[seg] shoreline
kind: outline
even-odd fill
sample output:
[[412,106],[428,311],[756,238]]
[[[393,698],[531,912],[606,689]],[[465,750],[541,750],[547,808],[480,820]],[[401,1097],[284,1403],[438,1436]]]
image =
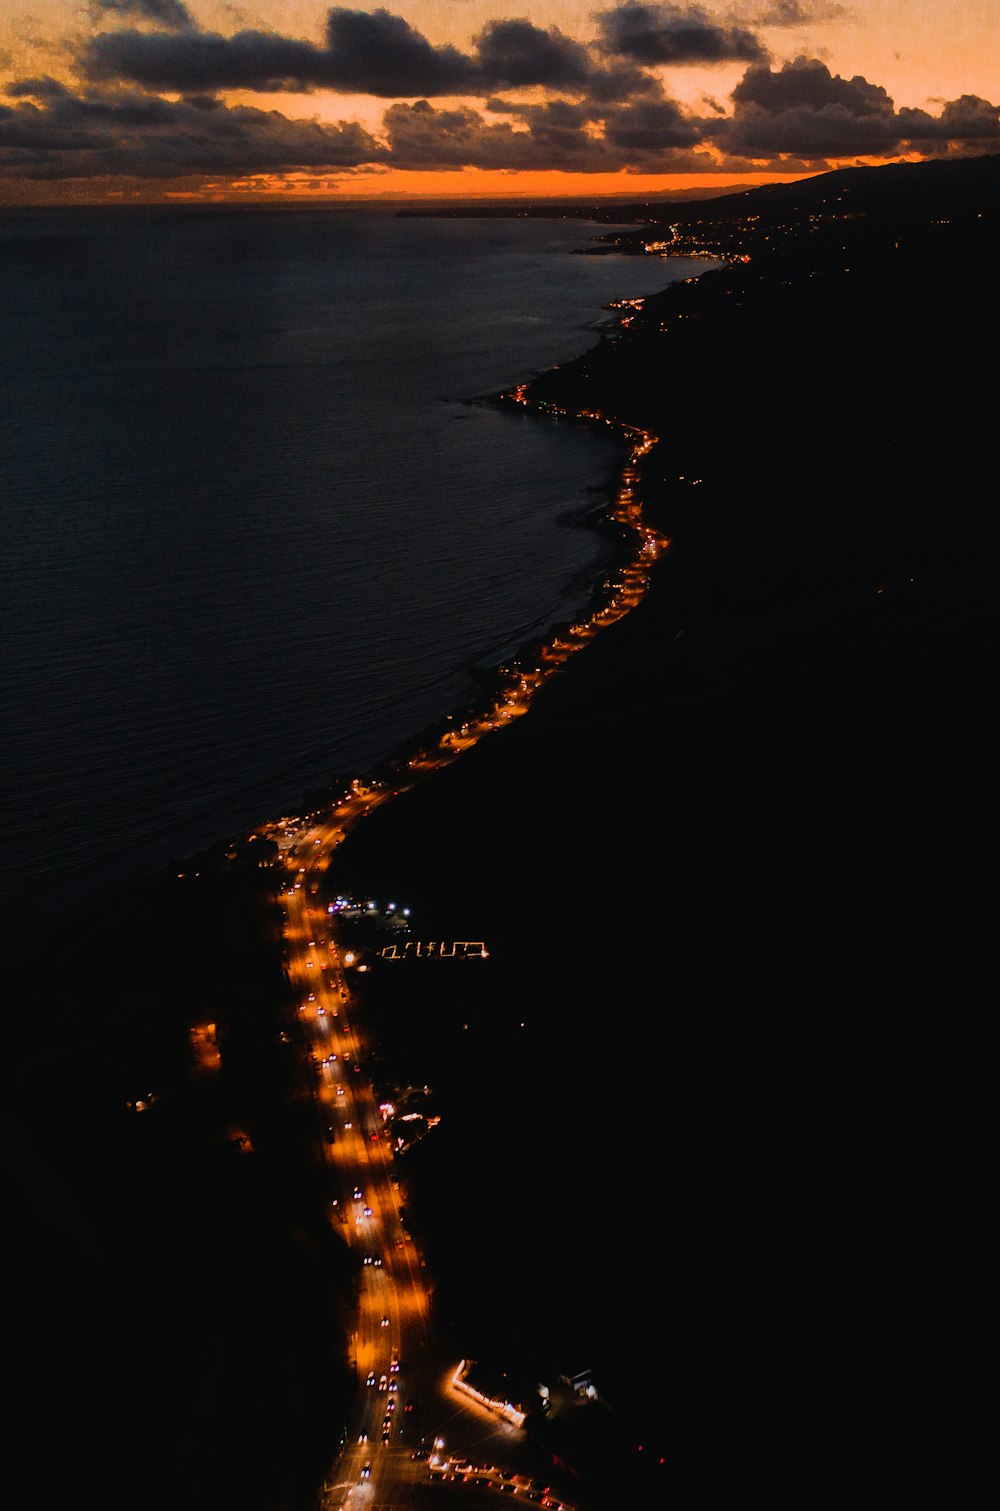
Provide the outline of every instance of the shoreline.
[[[685,404],[647,469],[642,504],[676,539],[610,636],[569,637],[527,718],[504,718],[505,739],[457,746],[453,717],[425,741],[430,764],[393,792],[354,794],[360,814],[335,859],[359,895],[417,899],[437,930],[474,920],[499,974],[497,1023],[438,1015],[412,1030],[473,1073],[434,1138],[427,1225],[438,1221],[456,1332],[487,1311],[490,1335],[535,1347],[577,1324],[601,1361],[620,1366],[623,1388],[608,1399],[667,1459],[649,1503],[689,1484],[707,1509],[763,1493],[790,1505],[869,1469],[924,1489],[951,1446],[952,1383],[980,1292],[978,1164],[967,1160],[981,1111],[975,1070],[988,904],[986,793],[992,790],[985,631],[990,599],[974,463],[988,436],[971,427],[972,462],[954,448],[970,398],[955,393],[934,427],[897,404],[891,418],[920,448],[887,450],[872,470],[861,424],[818,438],[812,426],[820,379],[832,414],[854,370],[838,304],[830,345],[809,325],[809,377],[775,435],[774,376],[799,371],[766,304],[755,328],[752,283],[734,278],[719,303],[752,354],[733,402],[703,414],[722,350],[701,306],[702,366],[684,366]],[[652,425],[643,374],[662,370],[686,327],[655,333],[658,310],[628,358],[646,357],[630,388],[610,357],[598,381]],[[918,269],[950,318],[923,322],[919,340],[960,341],[969,281],[928,279],[945,232],[935,227],[933,258]],[[137,963],[163,949],[163,917],[151,908],[123,941],[103,918],[95,949],[132,949]],[[572,363],[541,385],[568,406],[585,386]],[[212,915],[207,959],[234,944]],[[519,1271],[509,1264],[508,1226],[524,1229]],[[449,1248],[467,1226],[474,1276]],[[874,311],[901,285],[873,278]],[[39,1100],[44,1094],[44,1045],[36,1049]],[[846,351],[827,376],[819,357]],[[58,995],[76,998],[74,971]]]
[[[871,1447],[870,1423],[884,1423],[882,1468],[920,1462],[912,1424],[932,1433],[937,1391],[911,1319],[936,1284],[945,1242],[926,1237],[927,1195],[943,1223],[968,1231],[935,1161],[937,1121],[919,1104],[961,1077],[964,1020],[949,984],[983,956],[985,859],[979,810],[990,788],[983,700],[987,577],[971,469],[961,503],[950,481],[962,424],[960,396],[940,398],[941,422],[920,425],[898,395],[886,433],[903,437],[868,461],[865,425],[816,432],[820,396],[831,416],[858,375],[853,340],[899,342],[912,328],[910,294],[933,287],[948,317],[922,324],[920,339],[962,344],[969,281],[932,279],[947,234],[962,265],[970,235],[991,238],[974,205],[971,221],[931,222],[926,260],[914,229],[912,268],[864,217],[803,218],[801,249],[778,245],[769,261],[741,222],[734,257],[710,277],[652,299],[626,339],[526,385],[558,414],[612,393],[617,411],[671,437],[645,468],[643,507],[677,539],[640,603],[564,677],[551,677],[528,718],[356,829],[337,856],[338,879],[359,895],[419,898],[434,927],[484,939],[531,1036],[505,1022],[464,1051],[460,1023],[432,1020],[460,1064],[479,1065],[483,1081],[436,1130],[430,1223],[441,1221],[451,1310],[474,1331],[485,1293],[497,1314],[490,1331],[517,1338],[527,1305],[553,1337],[576,1322],[621,1383],[608,1398],[666,1454],[671,1485],[696,1484],[704,1506],[726,1506],[734,1494],[812,1494],[835,1450],[846,1477]],[[483,1272],[470,1278],[447,1246],[463,1236],[440,1191],[476,1190],[483,1120],[498,1208],[534,1235],[542,1276],[509,1272],[495,1214],[463,1213]],[[619,1338],[597,1311],[640,1308],[639,1339]],[[663,1372],[662,1401],[636,1402],[628,1381]],[[862,391],[873,415],[886,392],[872,372]],[[533,1110],[530,1128],[520,1124],[504,1078]],[[963,1020],[953,1035],[940,1020],[957,1010]],[[932,1357],[946,1371],[951,1352],[942,1342]],[[546,1296],[549,1270],[563,1290]]]
[[[644,595],[660,550],[659,537],[640,528],[638,499],[626,476],[645,440],[631,427],[624,427],[621,438],[623,451],[613,470],[606,500],[577,517],[586,527],[611,531],[619,542],[631,542],[631,549],[592,585],[577,622],[558,626],[555,634],[518,648],[518,654],[483,672],[482,689],[469,716],[470,728],[464,733],[454,731],[455,713],[448,713],[441,721],[439,749],[419,754],[421,744],[428,745],[419,732],[368,775],[350,780],[362,784],[391,770],[399,793],[424,784],[423,778],[441,766],[450,764],[494,729],[517,721],[518,715],[528,709],[525,694],[555,679],[575,652],[591,642],[598,629],[622,618]],[[284,820],[278,818],[217,840],[207,847],[135,880],[121,882],[88,903],[60,934],[74,942],[73,977],[83,965],[85,975],[89,951],[114,927],[109,921],[120,917],[131,922],[124,945],[127,959],[134,954],[138,970],[145,953],[140,941],[148,933],[153,952],[174,909],[183,917],[186,908],[209,909],[209,898],[231,864],[226,855],[234,855],[237,867],[254,866],[253,852],[262,850],[255,842]],[[135,1124],[162,1128],[161,1138],[172,1128],[174,1139],[191,1137],[184,1124],[191,1114],[185,1103],[193,1088],[181,1097],[179,1086],[149,1086],[130,1075],[126,1083]],[[115,1021],[104,1004],[99,1004],[99,981],[95,975],[89,985],[71,988],[71,995],[82,1003],[93,994],[93,1006],[103,1024]],[[246,1037],[246,1025],[239,1027],[240,1005],[211,1008],[207,1003],[199,1009],[206,1021],[235,1012],[237,1039]],[[525,410],[528,401],[516,391],[500,391],[487,401],[499,408]],[[139,1026],[131,1017],[124,980],[121,984],[122,1002],[114,1007],[134,1034]],[[167,1018],[177,1010],[164,1004],[159,1011],[168,1015],[159,1028],[173,1033],[181,1021],[171,1028]],[[39,950],[47,946],[48,927],[40,924],[36,936]],[[561,416],[591,426],[601,423],[592,416],[571,417]],[[264,870],[250,887],[268,886],[269,871]],[[233,1146],[248,1151],[252,1146],[242,1132]],[[201,1043],[213,1044],[214,1026],[206,1040],[204,1024],[198,1030]],[[185,991],[184,999],[197,1000],[202,996],[201,983],[197,991]],[[215,980],[215,967],[205,974],[205,983]],[[326,1296],[323,1305],[333,1313],[332,1297]],[[310,1250],[321,1241],[318,1237],[310,1239]],[[198,881],[200,859],[207,861]],[[185,1023],[192,1007],[180,1013]],[[217,1147],[210,1169],[220,1157]],[[306,1186],[309,1178],[304,1169],[301,1178]],[[179,1067],[172,1065],[172,1074],[179,1075]],[[472,721],[480,721],[481,727],[471,728]],[[126,1142],[129,1146],[133,1140],[123,1131]],[[142,1118],[134,1115],[140,1109],[145,1108]],[[204,895],[204,903],[193,900]]]
[[[624,447],[609,497],[586,517],[587,526],[612,532],[618,541],[631,541],[631,550],[593,585],[586,610],[576,619],[540,640],[521,647],[517,654],[484,673],[484,690],[479,699],[444,716],[440,727],[403,744],[384,764],[351,778],[348,785],[303,816],[284,815],[256,827],[250,839],[292,840],[288,856],[289,874],[299,867],[301,836],[317,836],[300,852],[314,891],[325,884],[340,845],[358,831],[377,810],[384,809],[391,824],[392,801],[425,784],[427,778],[475,748],[487,735],[509,726],[529,712],[534,698],[599,632],[629,615],[644,600],[657,564],[670,543],[643,520],[640,465],[657,443],[656,437],[638,427],[591,410],[575,413],[547,402],[536,407],[528,396],[528,383],[492,395],[486,402],[505,409],[532,410],[541,418],[568,419],[588,426],[614,429]],[[575,1450],[563,1419],[552,1433],[533,1411],[528,1437],[563,1470],[584,1478],[581,1491],[583,1505],[593,1505],[582,1462],[574,1468]],[[333,917],[327,928],[335,972],[343,973],[343,949]],[[529,1368],[516,1350],[507,1362],[513,1369]],[[416,1211],[416,1226],[425,1227],[426,1215]]]
[[[617,540],[635,537],[635,549],[594,583],[582,617],[557,627],[554,633],[521,646],[515,655],[482,670],[483,693],[461,709],[450,710],[426,730],[403,741],[387,759],[368,770],[335,779],[334,790],[368,784],[382,790],[391,778],[396,784],[392,793],[378,797],[365,786],[368,805],[361,809],[348,797],[330,803],[346,836],[367,815],[374,800],[378,805],[408,789],[415,770],[424,776],[476,745],[481,738],[529,711],[532,696],[602,629],[618,621],[643,601],[655,563],[669,547],[669,540],[642,520],[642,505],[638,493],[638,465],[657,442],[657,438],[633,425],[586,411],[575,413],[544,402],[534,406],[538,416],[560,418],[587,425],[602,424],[617,428],[631,448],[617,475],[617,485],[608,501],[579,516],[579,522],[612,532]],[[525,384],[486,401],[501,407],[531,408]],[[267,834],[296,820],[287,813],[254,826],[253,834]],[[464,715],[458,730],[443,728]],[[316,817],[321,810],[313,805],[307,817]]]

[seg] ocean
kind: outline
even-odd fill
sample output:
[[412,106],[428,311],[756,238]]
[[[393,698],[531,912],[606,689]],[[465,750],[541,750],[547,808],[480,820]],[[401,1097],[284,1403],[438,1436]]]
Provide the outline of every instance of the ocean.
[[[267,1391],[256,1430],[233,1424],[241,1462],[227,1461],[227,1415],[211,1396],[239,1370],[245,1333],[255,1344],[250,1376],[261,1381],[261,1358],[285,1359],[286,1317],[257,1292],[283,1234],[265,1194],[253,1233],[229,1183],[216,1188],[218,1132],[188,1139],[168,1117],[163,1146],[146,1147],[121,1107],[138,1085],[165,1085],[191,1011],[226,1015],[274,989],[272,939],[235,935],[209,905],[192,903],[205,958],[189,977],[178,973],[170,918],[152,903],[123,929],[122,885],[301,806],[306,791],[370,769],[477,691],[481,674],[580,609],[611,557],[607,538],[582,524],[610,496],[621,451],[610,437],[476,402],[594,344],[611,300],[652,293],[703,265],[617,255],[576,255],[604,226],[575,220],[402,218],[385,211],[154,210],[7,213],[0,221],[0,886],[12,993],[3,1151],[21,1313],[12,1354],[25,1386],[24,1442],[34,1442],[36,1396],[60,1425],[66,1462],[110,1462],[81,1406],[92,1355],[155,1361],[144,1380],[115,1379],[93,1403],[130,1421],[115,1437],[114,1471],[133,1504],[198,1504],[285,1505],[267,1475],[308,1474],[333,1428]],[[478,1095],[504,1113],[509,1014],[475,1044],[496,1071],[489,1086],[461,1028],[442,1017],[433,1071],[445,1116],[416,1186],[439,1253],[456,1221],[479,1242],[482,1280],[508,1263],[532,1276],[538,1230],[489,1216],[527,1201],[511,1159],[489,1172],[478,1231],[461,1204],[441,1210],[432,1175],[479,1138]],[[538,1033],[514,1144],[551,1115],[551,1068],[564,1056]],[[511,1361],[535,1356],[532,1288],[495,1315],[516,1309],[522,1336],[502,1339]],[[215,1264],[231,1275],[206,1334],[193,1299]],[[328,1357],[314,1348],[273,1369],[292,1394]],[[572,1307],[554,1342],[596,1363]],[[245,1460],[248,1442],[274,1436],[276,1466]],[[575,1223],[577,1191],[567,1179],[558,1208]],[[198,1224],[199,1199],[233,1215]],[[395,1033],[400,1061],[419,1063],[406,1034]],[[239,1070],[223,1101],[240,1107]],[[328,1255],[320,1290],[341,1272]],[[460,1164],[447,1189],[464,1189]]]
[[608,555],[599,533],[573,526],[607,494],[617,455],[613,442],[575,428],[471,403],[593,345],[611,299],[649,294],[696,269],[682,260],[575,254],[607,227],[574,220],[401,218],[386,210],[173,209],[4,213],[0,224],[0,696],[5,732],[0,755],[0,903],[14,920],[92,902],[105,889],[298,806],[305,790],[370,768],[473,691],[477,674],[579,608]]

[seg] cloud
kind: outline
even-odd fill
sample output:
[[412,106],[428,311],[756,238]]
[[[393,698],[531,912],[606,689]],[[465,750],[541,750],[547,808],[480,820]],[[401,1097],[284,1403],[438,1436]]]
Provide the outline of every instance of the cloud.
[[627,58],[646,66],[715,64],[734,61],[751,62],[766,59],[768,51],[753,33],[741,27],[720,25],[701,6],[672,4],[669,0],[653,0],[649,3],[628,0],[624,5],[596,13],[599,44],[606,53]]
[[136,17],[173,31],[196,30],[197,24],[181,0],[89,0],[88,8],[96,21],[108,15]]
[[353,167],[385,161],[386,149],[358,124],[291,120],[277,112],[242,106],[227,106],[216,99],[194,96],[174,102],[129,89],[75,94],[52,78],[19,81],[8,87],[8,94],[20,103],[0,106],[0,177],[49,180],[118,175],[160,180],[194,174],[216,175]]
[[1000,144],[1000,105],[995,105],[977,96],[965,95],[954,101],[945,103],[940,116],[935,118],[921,110],[902,109],[899,113],[900,126],[907,139],[918,146],[933,143],[946,143],[969,147],[994,144]]
[[[309,92],[318,89],[399,99],[488,94],[499,89],[535,87],[573,91],[612,101],[645,94],[658,82],[644,67],[669,55],[674,62],[708,62],[761,59],[767,55],[750,33],[714,25],[696,8],[630,5],[621,10],[603,13],[609,37],[614,30],[617,41],[585,45],[552,26],[543,29],[526,18],[488,21],[465,53],[451,45],[435,46],[404,19],[382,8],[370,12],[337,7],[328,10],[323,44],[250,29],[227,36],[214,32],[178,29],[168,34],[128,28],[102,33],[86,41],[80,52],[80,62],[89,77],[126,80],[149,88],[174,91],[230,89]],[[636,18],[655,16],[660,26],[655,49],[642,44],[634,27]],[[167,5],[177,0],[104,0],[109,4]],[[624,37],[625,17],[632,30]]]
[[874,114],[892,115],[894,104],[883,87],[871,84],[860,75],[848,80],[832,74],[827,66],[819,60],[800,56],[774,72],[768,67],[755,67],[748,69],[743,79],[733,90],[732,97],[735,105],[754,104],[772,112],[801,107],[818,109],[830,106],[839,107],[858,117]]
[[545,85],[551,87],[579,86],[585,83],[594,69],[588,49],[553,27],[543,30],[527,20],[500,20],[487,23],[476,40],[480,68],[493,87],[514,87],[526,85]]
[[592,49],[570,38],[553,26],[545,31],[527,20],[503,20],[488,23],[474,40],[480,76],[481,93],[498,89],[537,86],[585,95],[594,100],[610,101],[627,99],[659,88],[658,79],[631,63],[603,58]]
[[166,35],[129,30],[105,33],[90,39],[81,50],[81,63],[92,77],[117,78],[154,88],[172,90],[237,88],[270,92],[283,90],[303,92],[320,89],[387,97],[464,93],[475,89],[479,76],[476,62],[449,45],[435,47],[403,19],[381,8],[371,12],[334,8],[327,13],[325,46],[255,30],[243,30],[229,37],[207,32]]
[[[327,15],[327,52],[346,84],[354,90],[378,95],[457,92],[474,83],[475,67],[471,61],[451,45],[435,47],[403,19],[383,9],[368,12],[334,8]],[[362,89],[359,85],[363,79],[376,86]]]
[[507,171],[559,169],[573,171],[605,171],[610,165],[605,147],[586,133],[584,119],[566,101],[532,108],[533,126],[523,130],[505,122],[488,124],[476,110],[465,107],[440,111],[424,99],[411,105],[397,104],[388,109],[384,115],[392,165],[403,168],[453,168],[472,167]]
[[766,27],[788,27],[817,24],[844,19],[849,15],[848,9],[834,0],[815,0],[804,4],[797,0],[772,0],[761,12],[753,17],[755,25]]
[[715,142],[729,152],[766,157],[772,154],[795,153],[810,158],[890,152],[897,148],[901,134],[892,101],[884,89],[858,77],[848,80],[835,75],[821,61],[799,57],[776,72],[767,67],[751,67],[732,92],[734,115],[717,124]]
[[761,26],[789,26],[800,25],[810,19],[810,11],[796,0],[774,0],[766,9],[754,17],[755,23]]
[[945,105],[937,119],[920,110],[903,109],[897,113],[887,90],[857,75],[849,80],[834,74],[819,60],[799,57],[778,69],[751,67],[732,92],[733,116],[718,122],[711,135],[715,145],[727,152],[763,159],[780,154],[794,154],[810,161],[859,156],[890,156],[932,141],[974,148],[1000,139],[997,107],[969,95]]
[[[295,121],[274,110],[227,105],[193,68],[178,100],[130,84],[93,82],[77,89],[48,76],[24,79],[7,86],[8,104],[0,104],[0,177],[28,179],[238,179],[241,175],[479,168],[515,173],[523,169],[580,172],[806,172],[843,159],[898,157],[902,152],[996,151],[1000,142],[1000,108],[974,95],[943,103],[939,117],[914,108],[897,111],[886,90],[862,77],[842,78],[817,59],[799,57],[779,68],[753,64],[731,93],[731,109],[708,103],[700,116],[668,97],[656,76],[639,71],[634,94],[612,88],[630,76],[631,64],[620,75],[597,62],[588,73],[586,49],[575,50],[555,28],[545,33],[552,47],[539,65],[571,98],[520,95],[534,28],[526,23],[494,23],[480,32],[481,81],[488,73],[509,80],[503,92],[486,93],[482,111],[466,103],[437,109],[426,96],[392,102],[384,113],[381,131],[371,132],[356,122]],[[405,23],[393,30],[401,50],[380,57],[379,68],[402,70],[427,58]],[[206,41],[206,34],[158,37],[170,44]],[[369,16],[380,36],[386,12]],[[308,47],[271,37],[271,44]]]
[[633,103],[610,114],[605,122],[605,137],[610,147],[634,163],[637,153],[647,163],[651,154],[659,154],[669,149],[694,147],[704,138],[704,123],[683,113],[673,100],[663,99]]
[[[657,120],[654,112],[645,122],[645,140],[640,140],[642,125],[637,118],[628,123],[628,108],[614,115],[614,130],[595,122],[591,107],[566,101],[516,105],[509,101],[493,100],[493,108],[516,111],[519,124],[508,122],[488,123],[474,108],[437,109],[427,100],[391,106],[385,116],[392,165],[399,168],[481,168],[508,172],[553,170],[571,172],[714,171],[718,162],[689,148],[698,141],[698,130],[684,127],[676,107],[667,106]],[[634,139],[630,144],[623,141],[631,129]]]

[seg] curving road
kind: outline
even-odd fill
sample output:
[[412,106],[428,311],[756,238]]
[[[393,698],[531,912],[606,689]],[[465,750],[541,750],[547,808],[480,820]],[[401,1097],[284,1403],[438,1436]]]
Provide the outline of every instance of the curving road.
[[[457,1391],[451,1380],[461,1361],[438,1358],[432,1333],[430,1299],[423,1262],[400,1222],[403,1194],[375,1095],[364,1069],[366,1053],[363,1025],[351,999],[332,918],[325,912],[322,885],[332,855],[347,833],[371,810],[458,757],[485,736],[527,712],[537,690],[602,628],[630,611],[646,593],[653,562],[670,543],[643,524],[638,495],[638,463],[657,441],[653,436],[592,412],[579,417],[617,427],[631,443],[631,454],[621,473],[612,516],[636,537],[636,553],[590,616],[551,641],[530,664],[506,667],[493,702],[412,755],[390,783],[357,778],[340,802],[306,819],[280,819],[259,829],[277,840],[288,876],[279,894],[284,908],[289,980],[296,995],[302,1034],[316,1070],[315,1092],[328,1138],[325,1147],[338,1195],[329,1216],[358,1260],[357,1306],[350,1344],[358,1381],[357,1402],[344,1449],[324,1488],[326,1511],[381,1511],[446,1503],[450,1511],[513,1499],[571,1511],[541,1451],[522,1431]],[[526,405],[523,390],[514,390],[510,401]]]

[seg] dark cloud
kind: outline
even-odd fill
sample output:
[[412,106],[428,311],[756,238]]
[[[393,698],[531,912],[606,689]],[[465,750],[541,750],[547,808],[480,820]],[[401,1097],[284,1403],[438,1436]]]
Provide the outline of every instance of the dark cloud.
[[[631,121],[635,142],[614,141],[606,123],[596,121],[590,106],[563,100],[533,105],[496,99],[491,102],[495,110],[508,109],[517,116],[517,123],[489,123],[473,108],[437,109],[427,101],[391,106],[384,116],[393,166],[407,168],[476,168],[506,171],[553,170],[570,172],[713,171],[717,162],[687,150],[697,140],[698,132],[683,129],[677,114],[668,120],[669,110],[646,121],[646,139],[640,141],[640,121]],[[622,138],[628,133],[627,111],[620,128]]]
[[602,108],[586,101],[555,100],[542,103],[532,103],[495,96],[484,101],[485,108],[488,112],[510,116],[534,130],[579,130],[600,119],[603,113]]
[[646,160],[649,153],[696,146],[703,139],[705,123],[685,113],[680,105],[664,96],[661,88],[656,97],[623,104],[605,104],[591,100],[575,102],[559,101],[536,104],[495,97],[485,102],[488,111],[510,115],[529,127],[533,135],[554,141],[557,133],[586,131],[590,139],[603,141],[610,169],[633,167],[636,153]]
[[401,168],[453,168],[472,167],[505,171],[528,170],[605,171],[612,165],[603,144],[586,133],[584,119],[574,116],[574,107],[561,102],[532,109],[533,128],[519,129],[508,123],[488,123],[472,108],[439,110],[425,100],[410,105],[396,104],[384,116],[392,163]]
[[704,123],[685,115],[675,101],[663,99],[658,101],[644,101],[631,104],[615,111],[605,120],[605,137],[609,145],[621,155],[641,153],[643,161],[647,163],[649,154],[676,148],[690,148],[696,146],[704,137]]
[[749,68],[733,92],[733,117],[720,122],[715,132],[715,143],[729,152],[767,159],[773,154],[792,153],[809,160],[896,153],[903,134],[886,90],[861,78],[843,79],[814,57],[797,57],[774,73],[770,68]]
[[85,73],[97,79],[121,79],[151,88],[180,91],[237,88],[275,92],[284,88],[310,90],[326,82],[322,74],[330,72],[329,60],[312,44],[256,31],[241,31],[228,38],[214,32],[165,37],[130,30],[100,35],[87,43],[80,53]]
[[451,45],[435,47],[403,19],[382,8],[371,12],[334,8],[327,13],[327,54],[342,76],[341,87],[381,96],[457,92],[475,84],[476,72],[474,63]]
[[624,60],[612,60],[606,65],[593,71],[587,83],[587,95],[591,100],[608,102],[629,100],[658,94],[661,87],[658,77]]
[[719,123],[714,135],[716,142],[730,152],[766,157],[776,153],[799,153],[808,158],[893,152],[900,141],[900,129],[892,101],[884,89],[858,77],[847,80],[832,74],[825,64],[817,60],[800,57],[775,72],[766,67],[749,69],[732,93],[734,116]]
[[229,37],[206,31],[165,36],[132,30],[101,34],[84,45],[80,60],[90,76],[123,79],[152,88],[173,90],[238,88],[271,92],[325,89],[383,97],[452,94],[474,91],[479,82],[477,63],[451,46],[435,47],[401,18],[381,8],[372,12],[335,8],[328,11],[325,46],[253,30],[240,31]]
[[47,75],[42,75],[37,77],[13,82],[6,86],[6,93],[13,98],[29,98],[37,100],[48,101],[73,98],[73,93],[66,84]]
[[624,100],[659,88],[658,80],[632,63],[598,57],[593,50],[571,39],[554,27],[544,30],[527,20],[504,20],[488,23],[474,40],[483,90],[537,86],[585,94],[590,99],[604,101]]
[[[564,89],[611,101],[647,94],[657,81],[643,70],[648,63],[758,60],[767,55],[750,33],[718,26],[696,8],[631,4],[618,11],[602,13],[605,38],[598,46],[585,46],[554,27],[543,29],[525,18],[490,21],[473,40],[471,52],[463,52],[450,45],[434,46],[405,20],[382,8],[371,12],[335,7],[328,11],[323,45],[267,32],[243,29],[230,36],[187,29],[167,34],[129,29],[101,33],[83,45],[80,57],[85,72],[95,78],[117,78],[151,88],[176,91],[232,89],[305,92],[322,89],[387,98],[431,98],[450,95],[485,95],[497,89],[531,87]],[[108,4],[167,5],[176,0],[106,0]]]
[[899,150],[902,135],[899,122],[893,115],[859,116],[836,104],[818,108],[796,107],[774,114],[754,108],[741,112],[731,121],[722,123],[713,134],[714,141],[727,152],[763,159],[782,154],[795,154],[807,160],[870,155],[892,155]]
[[174,31],[195,30],[197,24],[181,0],[89,0],[88,8],[95,20],[101,19],[108,15],[134,17]]
[[[841,78],[816,59],[800,57],[778,69],[753,64],[732,92],[731,111],[709,101],[698,116],[668,97],[658,77],[630,62],[608,62],[553,28],[545,32],[526,21],[493,22],[479,33],[474,57],[435,47],[388,11],[366,12],[331,10],[325,49],[263,33],[243,32],[228,40],[214,34],[114,31],[94,41],[124,46],[130,59],[172,59],[168,73],[145,80],[152,88],[93,79],[81,90],[46,76],[12,83],[0,111],[0,177],[31,179],[181,179],[199,175],[233,179],[252,174],[480,168],[503,171],[628,172],[806,172],[845,159],[898,157],[900,153],[996,150],[1000,139],[1000,108],[972,95],[945,104],[938,117],[916,109],[896,110],[886,90],[861,77]],[[292,120],[277,112],[226,105],[216,94],[224,79],[231,86],[278,88],[286,78],[331,87],[330,73],[358,92],[388,91],[391,80],[409,92],[422,74],[451,89],[471,74],[486,108],[436,108],[423,93],[391,103],[376,136],[357,123]],[[570,97],[543,97],[523,93],[532,83]],[[385,39],[387,46],[370,55],[364,39]],[[177,90],[180,100],[164,98],[155,88]],[[143,52],[138,43],[157,43],[156,53]]]
[[649,3],[629,0],[626,4],[596,14],[600,47],[609,54],[626,57],[645,66],[713,64],[732,61],[753,62],[767,58],[767,50],[751,32],[741,27],[720,25],[701,6],[672,4],[667,0],[653,0]]
[[543,30],[527,20],[501,20],[488,23],[475,39],[481,68],[494,87],[514,87],[526,85],[543,85],[561,87],[585,84],[594,69],[588,49],[553,27]]
[[898,117],[902,132],[908,141],[918,146],[933,143],[945,143],[968,147],[987,146],[1000,142],[1000,107],[976,96],[966,95],[945,104],[939,117],[932,117],[921,110],[901,109]]
[[21,103],[0,107],[0,177],[49,180],[119,175],[161,180],[195,174],[217,175],[346,168],[385,161],[385,149],[357,123],[326,124],[288,119],[280,113],[242,106],[230,107],[213,98],[191,97],[176,102],[128,89],[75,94],[50,79],[21,81],[8,87],[8,94]]
[[849,80],[833,74],[821,60],[800,57],[783,65],[777,73],[766,67],[751,67],[731,93],[734,105],[754,104],[770,111],[781,111],[800,107],[818,109],[830,106],[844,109],[847,113],[860,117],[876,114],[892,115],[894,104],[883,87],[872,84],[858,75]]
[[976,148],[1000,139],[997,107],[970,95],[945,105],[939,118],[920,110],[903,109],[897,113],[885,89],[859,76],[848,79],[835,75],[819,60],[800,57],[774,72],[767,68],[750,68],[732,93],[733,117],[719,121],[711,134],[716,145],[726,151],[766,160],[773,155],[793,154],[809,160],[862,156],[888,156],[932,142]]

